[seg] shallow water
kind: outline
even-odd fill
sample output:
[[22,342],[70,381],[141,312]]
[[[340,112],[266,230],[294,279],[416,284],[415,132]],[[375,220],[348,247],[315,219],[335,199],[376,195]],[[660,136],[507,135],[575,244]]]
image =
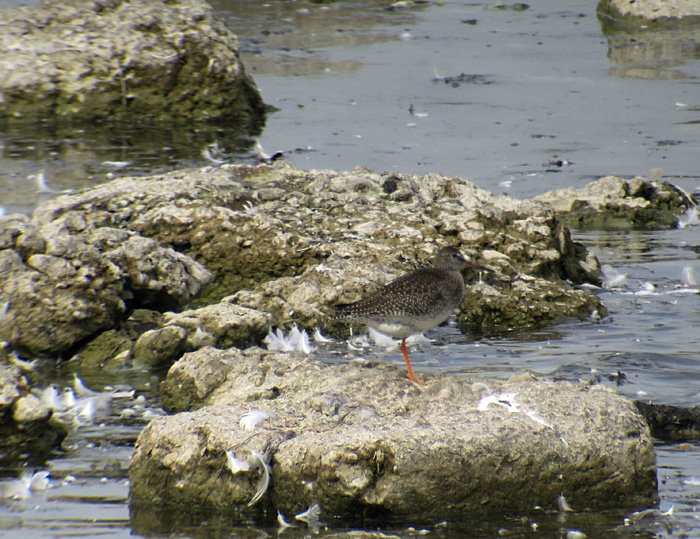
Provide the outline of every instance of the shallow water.
[[[646,175],[654,167],[664,168],[665,177],[692,193],[700,184],[698,166],[700,103],[698,58],[684,58],[655,67],[658,79],[624,78],[594,13],[595,1],[539,2],[526,11],[496,10],[483,3],[444,2],[411,10],[384,11],[380,2],[332,3],[229,1],[213,2],[240,37],[244,60],[267,101],[281,109],[270,116],[259,140],[267,152],[283,150],[287,159],[302,168],[351,169],[360,164],[374,170],[416,173],[436,172],[468,178],[483,188],[524,198],[560,187],[580,187],[600,175]],[[449,324],[426,334],[430,341],[410,346],[415,371],[460,373],[470,377],[503,378],[527,372],[546,378],[602,381],[633,398],[690,406],[700,402],[700,305],[696,285],[682,284],[682,268],[689,265],[700,283],[700,232],[692,228],[655,232],[585,232],[575,236],[627,278],[625,287],[598,291],[611,316],[602,320],[570,321],[548,328],[497,334],[462,334]],[[27,176],[44,172],[48,186],[57,190],[82,188],[118,176],[209,164],[201,155],[205,145],[216,142],[240,162],[254,162],[251,138],[224,125],[29,126],[0,127],[0,207],[27,213],[49,193],[40,194]],[[114,402],[108,413],[70,437],[65,453],[50,459],[51,488],[26,500],[0,503],[0,534],[4,537],[133,537],[127,502],[127,468],[133,444],[146,419],[143,414],[123,417],[128,403]],[[551,508],[523,521],[481,522],[415,523],[416,532],[387,523],[366,522],[366,530],[380,526],[403,537],[415,537],[424,529],[429,537],[533,536],[561,538],[570,530],[582,530],[590,537],[663,537],[682,534],[700,537],[697,508],[700,501],[700,452],[697,443],[658,446],[660,511],[675,507],[672,515],[651,514],[625,523],[625,512],[560,514]],[[79,373],[92,390],[122,384],[135,387],[157,411],[157,377],[142,373]],[[178,530],[177,536],[275,537],[276,525],[243,527],[225,518]],[[315,356],[333,363],[359,357],[403,363],[398,350],[370,346],[349,353],[346,343],[319,344]],[[47,382],[70,384],[71,365],[66,363],[59,372],[47,372]],[[298,527],[284,532],[282,537],[301,537],[309,532]],[[19,469],[1,469],[2,478],[17,477]],[[343,530],[342,523],[330,522],[332,529]],[[457,77],[452,83],[434,77]]]

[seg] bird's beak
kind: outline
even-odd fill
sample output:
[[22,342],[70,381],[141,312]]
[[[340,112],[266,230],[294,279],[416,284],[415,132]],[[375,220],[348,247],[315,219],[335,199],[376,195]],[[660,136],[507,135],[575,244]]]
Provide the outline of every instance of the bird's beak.
[[491,269],[471,262],[467,260],[465,260],[464,265],[465,268],[468,268],[476,270],[489,272],[493,272],[495,271]]

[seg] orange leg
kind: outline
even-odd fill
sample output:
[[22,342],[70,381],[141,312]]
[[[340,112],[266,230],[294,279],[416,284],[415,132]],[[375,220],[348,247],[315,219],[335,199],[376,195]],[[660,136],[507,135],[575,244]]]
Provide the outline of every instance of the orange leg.
[[420,385],[426,385],[422,382],[416,380],[413,374],[410,362],[408,357],[408,353],[404,337],[401,342],[401,350],[406,364],[409,377],[409,380],[415,382]]

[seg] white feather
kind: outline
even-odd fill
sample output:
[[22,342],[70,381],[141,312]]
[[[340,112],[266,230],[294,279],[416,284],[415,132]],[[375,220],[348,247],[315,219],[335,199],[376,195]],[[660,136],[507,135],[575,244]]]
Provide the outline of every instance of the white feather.
[[261,423],[265,421],[270,417],[269,413],[262,410],[253,409],[245,413],[242,417],[239,422],[239,426],[244,430],[248,431],[252,431]]
[[250,450],[251,456],[249,460],[253,461],[252,465],[258,468],[261,472],[261,476],[258,482],[256,492],[248,504],[249,508],[260,500],[267,490],[269,486],[272,471],[270,466],[260,454],[253,450]]
[[246,460],[238,459],[235,455],[232,450],[227,450],[226,453],[227,460],[226,464],[232,474],[236,474],[240,472],[247,471],[251,470],[251,464]]
[[318,528],[319,522],[320,513],[321,509],[318,503],[314,503],[305,511],[295,516],[297,520],[304,522],[310,527],[308,528],[316,529]]

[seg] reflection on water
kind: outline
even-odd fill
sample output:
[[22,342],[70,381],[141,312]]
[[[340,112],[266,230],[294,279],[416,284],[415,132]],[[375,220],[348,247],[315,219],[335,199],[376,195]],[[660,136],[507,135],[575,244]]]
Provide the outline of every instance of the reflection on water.
[[69,189],[76,190],[97,185],[108,181],[116,176],[153,174],[181,168],[211,164],[202,154],[207,146],[216,143],[228,156],[240,162],[253,162],[255,138],[260,132],[260,127],[228,126],[223,124],[205,123],[182,125],[163,122],[145,124],[99,124],[95,126],[63,124],[16,124],[0,126],[0,204],[7,213],[30,213],[37,204],[57,193],[39,192],[32,177],[43,172],[48,189],[56,192]]
[[[364,63],[352,59],[334,60],[328,57],[327,50],[331,48],[351,48],[398,40],[396,32],[391,30],[391,26],[408,25],[415,22],[414,8],[410,10],[386,10],[389,3],[383,0],[365,0],[354,2],[291,2],[284,0],[261,2],[254,0],[212,0],[211,4],[224,18],[227,25],[238,36],[248,72],[253,75],[300,76],[318,75],[330,71],[338,74],[356,72]],[[426,2],[421,8],[428,8]]]

